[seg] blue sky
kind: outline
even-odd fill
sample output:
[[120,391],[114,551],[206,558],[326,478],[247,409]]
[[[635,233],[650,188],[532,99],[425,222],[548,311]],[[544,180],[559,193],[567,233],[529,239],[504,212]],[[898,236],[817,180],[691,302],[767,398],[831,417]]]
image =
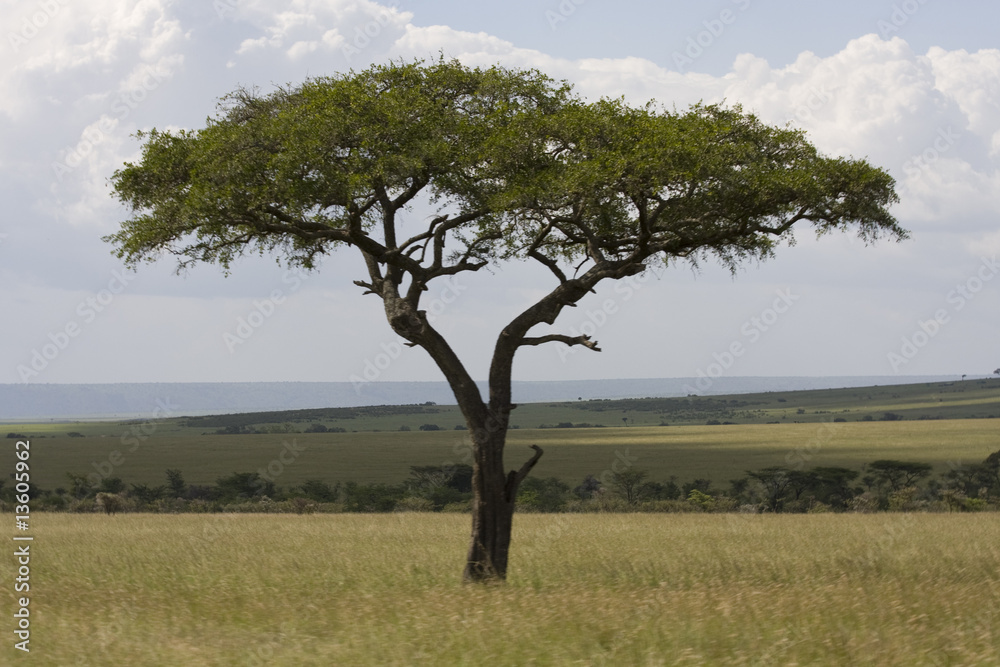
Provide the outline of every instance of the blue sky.
[[[296,276],[270,259],[243,260],[227,279],[213,266],[177,278],[167,260],[127,274],[99,237],[113,231],[125,214],[110,197],[106,179],[139,149],[131,135],[142,128],[199,128],[221,95],[240,85],[271,86],[396,58],[455,56],[468,63],[534,67],[572,82],[586,97],[621,96],[636,104],[652,99],[681,108],[697,101],[740,103],[773,124],[794,123],[826,153],[867,158],[895,175],[902,200],[895,212],[913,240],[867,248],[845,235],[816,240],[806,232],[768,264],[747,267],[734,279],[717,267],[675,268],[631,285],[611,285],[564,315],[553,331],[594,333],[604,352],[526,349],[515,368],[517,379],[790,375],[985,374],[1000,366],[1000,281],[995,259],[1000,249],[1000,37],[1000,6],[984,2],[804,2],[747,0],[688,3],[529,2],[481,3],[399,1],[393,5],[345,0],[173,0],[39,0],[29,3],[0,1],[0,192],[6,205],[0,229],[0,382],[251,381],[349,381],[375,366],[377,381],[440,379],[422,350],[399,349],[376,300],[352,285],[362,266],[350,253],[338,253],[318,274]],[[485,377],[492,341],[505,322],[552,286],[544,273],[516,263],[435,287],[427,296],[440,312],[437,322],[477,378]]]

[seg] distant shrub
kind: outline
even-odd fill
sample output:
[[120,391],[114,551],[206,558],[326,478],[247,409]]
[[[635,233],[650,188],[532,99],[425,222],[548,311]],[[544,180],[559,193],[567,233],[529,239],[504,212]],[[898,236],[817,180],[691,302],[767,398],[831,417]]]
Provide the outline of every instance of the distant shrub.
[[877,512],[879,508],[879,501],[876,495],[866,492],[852,498],[848,502],[848,509],[853,512],[858,513],[870,513]]
[[525,511],[556,512],[560,511],[570,497],[570,489],[568,485],[553,477],[548,478],[528,477],[522,483],[518,491],[517,500],[518,508]]
[[61,495],[50,495],[43,498],[39,501],[37,506],[40,509],[52,511],[61,511],[66,510],[69,504],[65,496]]
[[392,512],[398,503],[406,495],[403,485],[395,486],[384,484],[376,484],[362,485],[355,482],[348,482],[343,486],[344,506],[346,512]]
[[472,500],[454,503],[451,503],[442,507],[441,511],[447,513],[470,513],[472,508],[471,501]]
[[692,481],[693,482],[684,483],[682,487],[682,496],[685,498],[689,497],[692,490],[697,490],[702,493],[707,495],[711,495],[711,481],[707,479],[699,478]]
[[424,424],[419,427],[419,430],[424,431],[437,431],[441,430],[439,426],[434,424]]
[[99,492],[97,494],[95,503],[96,507],[104,511],[108,515],[114,515],[119,512],[124,511],[125,507],[125,501],[119,494]]
[[408,496],[403,498],[396,503],[394,510],[396,512],[432,512],[435,506],[431,500],[424,498]]
[[68,509],[70,512],[81,513],[94,513],[97,509],[96,501],[92,498],[84,498],[70,502]]
[[103,478],[98,488],[98,491],[110,494],[121,494],[125,489],[125,483],[121,478],[115,477]]
[[296,493],[310,500],[318,502],[336,502],[339,497],[339,483],[333,486],[321,480],[315,479],[308,479],[298,489]]
[[712,511],[715,506],[715,500],[713,496],[704,493],[696,489],[691,489],[687,497],[687,502],[693,506],[699,508],[704,511]]

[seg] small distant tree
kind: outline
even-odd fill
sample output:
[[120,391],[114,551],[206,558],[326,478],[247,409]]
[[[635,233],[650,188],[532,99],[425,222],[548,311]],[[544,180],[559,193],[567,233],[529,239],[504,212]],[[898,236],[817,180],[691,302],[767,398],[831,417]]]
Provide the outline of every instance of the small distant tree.
[[814,493],[818,482],[818,478],[814,471],[810,470],[805,471],[801,470],[790,470],[788,474],[788,490],[795,500],[799,500],[806,492]]
[[773,512],[779,511],[781,503],[790,484],[790,469],[775,466],[755,471],[747,471],[747,475],[752,479],[757,481],[764,489],[768,507]]
[[101,480],[97,490],[109,494],[121,494],[126,488],[125,482],[121,478],[115,477],[109,477]]
[[93,487],[89,480],[87,475],[78,474],[67,472],[66,474],[70,483],[69,493],[73,498],[80,499],[86,498],[94,492]]
[[123,510],[125,505],[121,496],[115,493],[98,492],[96,498],[96,505],[104,511],[108,515],[113,515]]
[[675,500],[681,497],[681,490],[673,480],[665,482],[646,482],[642,484],[639,490],[640,498],[644,500]]
[[128,494],[140,503],[145,504],[153,503],[164,496],[167,488],[163,486],[151,487],[145,484],[132,484]]
[[601,482],[594,476],[588,474],[585,478],[582,483],[573,489],[574,494],[581,499],[585,500],[593,498],[595,493],[597,493],[601,488]]
[[220,501],[227,501],[251,499],[258,496],[264,496],[273,497],[277,491],[272,481],[262,478],[258,472],[236,473],[217,480],[216,487]]
[[744,477],[730,480],[730,495],[734,498],[743,498],[749,486],[750,481],[749,477]]
[[187,487],[181,471],[179,469],[168,469],[166,472],[168,483],[168,488],[173,498],[184,497]]
[[858,471],[836,466],[828,466],[824,467],[816,467],[810,470],[815,475],[816,483],[816,496],[818,500],[836,508],[844,508],[854,495],[851,484],[859,475]]
[[645,471],[633,468],[618,472],[612,472],[611,483],[613,490],[629,504],[636,504],[640,500],[641,494],[640,492],[644,481],[649,473]]
[[867,470],[874,479],[874,484],[880,488],[887,485],[893,493],[915,485],[918,480],[929,475],[934,470],[930,464],[892,460],[877,460],[867,465]]

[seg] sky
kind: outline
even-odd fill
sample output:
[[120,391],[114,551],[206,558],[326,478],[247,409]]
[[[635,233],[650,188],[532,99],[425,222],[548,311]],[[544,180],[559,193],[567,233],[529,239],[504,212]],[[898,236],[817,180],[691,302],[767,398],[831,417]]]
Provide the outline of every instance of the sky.
[[[817,238],[805,228],[770,261],[746,266],[734,276],[716,265],[678,266],[605,287],[563,314],[551,331],[592,334],[603,352],[549,345],[520,351],[515,367],[515,380],[700,377],[704,386],[722,376],[988,375],[1000,365],[1000,36],[1000,5],[991,2],[724,0],[697,3],[582,0],[490,3],[401,0],[393,4],[344,0],[34,0],[0,0],[0,313],[0,383],[315,381],[346,382],[441,380],[424,351],[403,347],[386,323],[380,301],[351,283],[365,271],[350,249],[336,253],[315,273],[292,272],[269,257],[240,260],[227,278],[217,266],[202,266],[177,276],[169,259],[128,272],[100,237],[115,232],[128,213],[110,196],[109,177],[139,152],[138,130],[201,128],[222,96],[240,86],[272,87],[397,59],[455,57],[467,64],[533,68],[569,82],[586,98],[617,97],[682,109],[698,101],[740,104],[770,124],[799,126],[823,153],[867,159],[893,174],[901,201],[892,211],[913,237],[901,243],[864,244],[847,234]],[[485,378],[495,337],[506,322],[554,286],[550,273],[515,262],[431,285],[426,307],[476,379]]]

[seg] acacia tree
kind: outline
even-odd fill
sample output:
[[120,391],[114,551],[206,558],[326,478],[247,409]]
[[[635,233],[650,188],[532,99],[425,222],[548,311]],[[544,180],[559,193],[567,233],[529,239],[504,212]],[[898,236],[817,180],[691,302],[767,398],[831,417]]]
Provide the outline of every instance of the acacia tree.
[[[517,487],[542,455],[540,447],[518,470],[506,471],[503,455],[510,414],[512,364],[521,347],[551,344],[600,349],[587,335],[531,334],[538,325],[553,325],[564,308],[573,306],[600,283],[640,274],[651,265],[716,258],[732,270],[745,261],[768,258],[797,222],[811,222],[819,233],[852,226],[865,241],[906,236],[887,209],[897,200],[891,176],[861,160],[823,157],[798,130],[768,126],[740,108],[699,105],[681,113],[649,105],[636,109],[619,100],[583,101],[569,87],[536,71],[470,68],[443,59],[432,62],[396,63],[304,82],[265,94],[242,88],[222,99],[218,112],[201,130],[141,132],[142,158],[116,171],[111,181],[117,197],[133,211],[117,233],[107,237],[130,268],[166,253],[176,256],[179,270],[201,261],[228,268],[243,253],[279,254],[290,264],[312,269],[319,257],[344,246],[362,254],[368,275],[354,282],[382,300],[389,326],[410,345],[425,349],[444,374],[468,424],[474,458],[472,532],[464,576],[469,582],[505,578]],[[458,357],[421,309],[421,298],[431,282],[507,260],[538,261],[552,276],[551,290],[508,322],[496,340],[488,377],[489,397],[483,397]],[[423,221],[409,220],[408,207],[419,201],[435,202],[438,213]]]

